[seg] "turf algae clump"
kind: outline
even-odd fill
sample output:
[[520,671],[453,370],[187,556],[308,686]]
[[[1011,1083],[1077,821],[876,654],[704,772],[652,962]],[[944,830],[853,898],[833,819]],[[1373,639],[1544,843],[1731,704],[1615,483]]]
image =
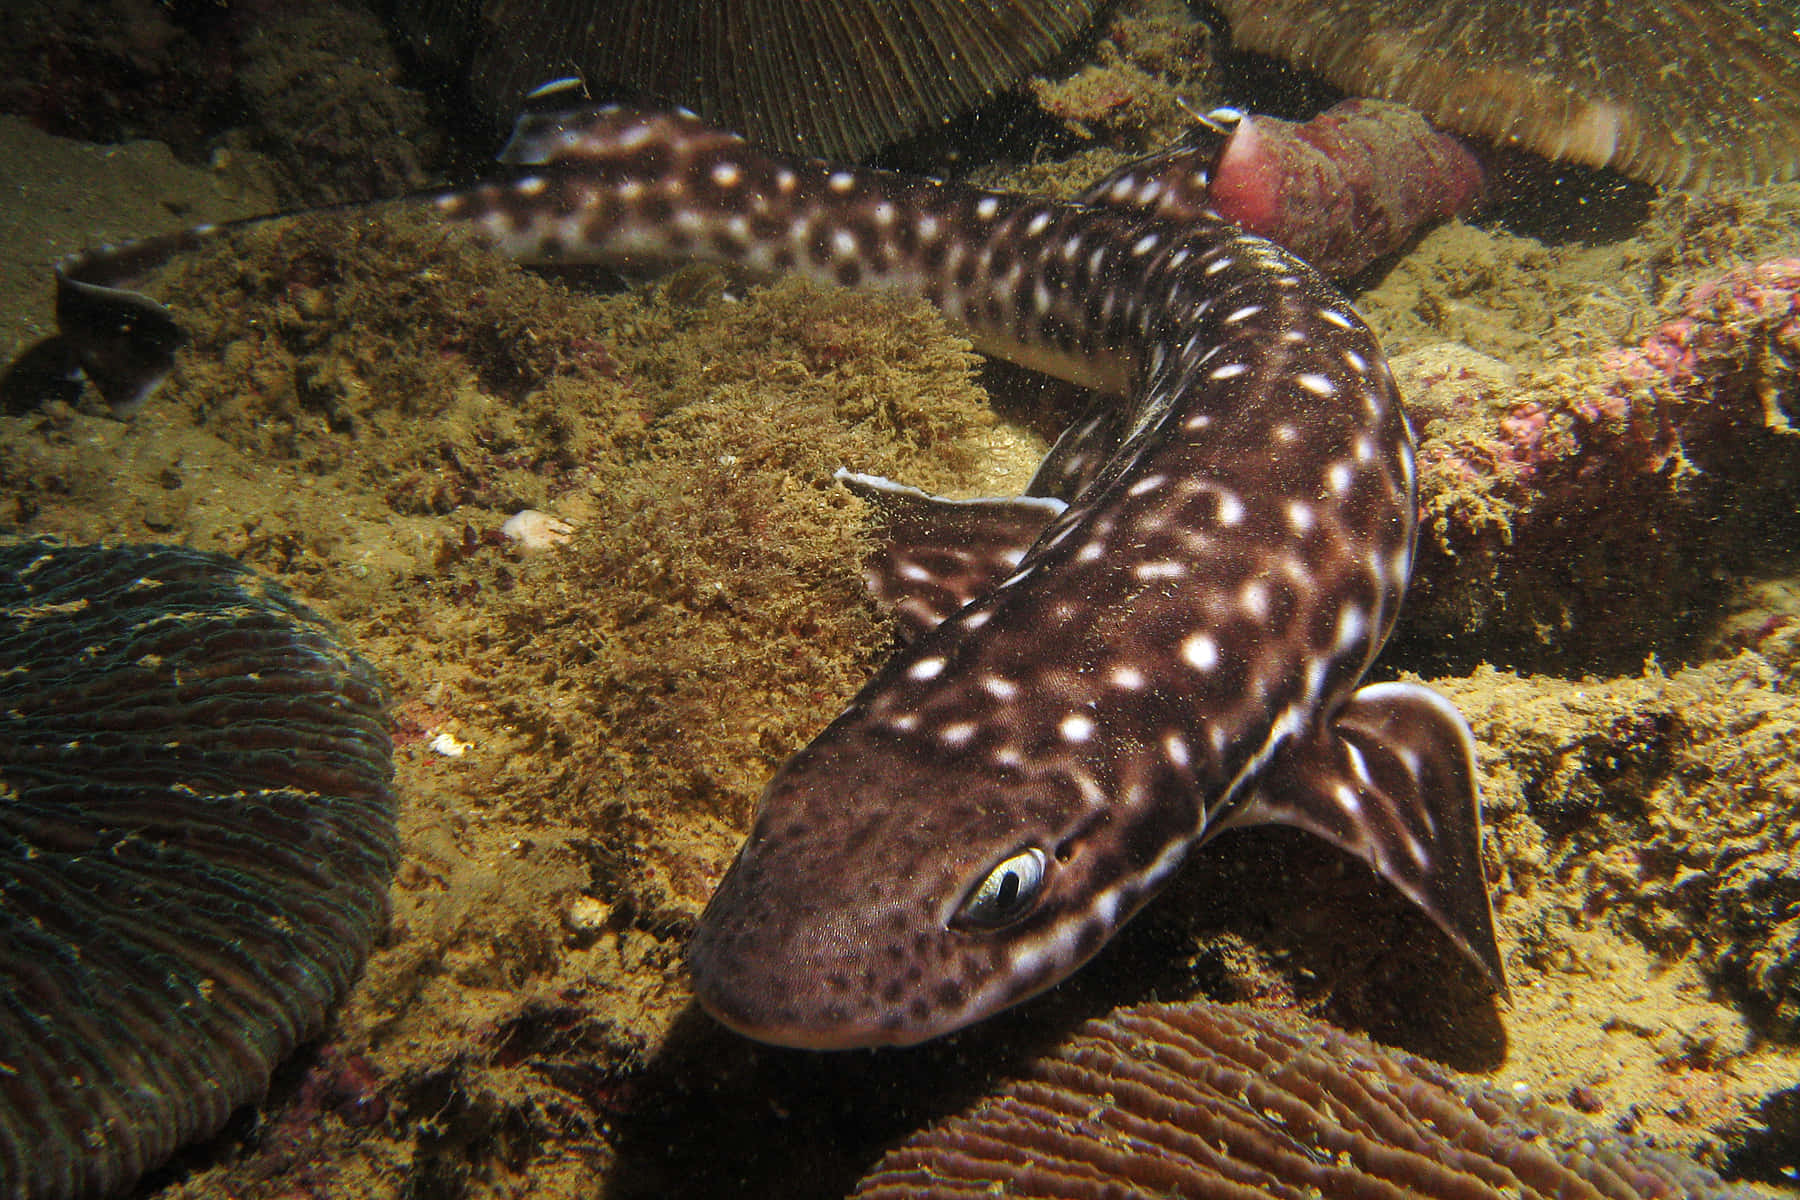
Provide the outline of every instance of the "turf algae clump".
[[36,1200],[115,1194],[183,1144],[216,1131],[235,1107],[265,1091],[274,1064],[320,1027],[356,976],[386,916],[386,890],[397,852],[383,692],[370,666],[341,646],[321,619],[243,566],[222,556],[165,546],[79,547],[44,541],[0,541],[0,1070],[0,1197]]

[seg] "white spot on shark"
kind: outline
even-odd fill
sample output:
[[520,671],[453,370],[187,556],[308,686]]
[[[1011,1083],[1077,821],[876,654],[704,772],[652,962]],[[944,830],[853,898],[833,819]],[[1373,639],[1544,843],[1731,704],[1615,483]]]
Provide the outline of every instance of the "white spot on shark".
[[910,678],[916,681],[926,681],[936,678],[944,670],[947,660],[942,656],[931,656],[919,660],[909,667],[907,673]]
[[1091,738],[1096,728],[1094,720],[1086,714],[1077,713],[1066,716],[1059,724],[1059,731],[1065,740],[1078,743],[1085,742]]
[[1009,701],[1019,696],[1020,688],[1018,684],[1001,676],[992,674],[982,677],[981,686],[995,698],[1005,701]]
[[1217,667],[1219,660],[1219,648],[1215,639],[1206,633],[1196,633],[1183,640],[1180,647],[1181,658],[1195,669],[1204,672],[1208,672]]

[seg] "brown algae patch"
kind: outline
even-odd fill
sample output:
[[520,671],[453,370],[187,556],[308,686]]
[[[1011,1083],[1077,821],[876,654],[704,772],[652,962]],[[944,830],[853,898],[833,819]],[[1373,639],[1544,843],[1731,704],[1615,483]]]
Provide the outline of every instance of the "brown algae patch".
[[1191,129],[1193,106],[1219,92],[1215,51],[1218,35],[1178,0],[1131,0],[1110,13],[1096,37],[1092,61],[1074,63],[1066,73],[1048,72],[1028,80],[1027,89],[1041,110],[1083,141],[1144,154],[1164,147]]
[[[170,381],[133,425],[63,408],[6,421],[0,472],[14,486],[8,526],[113,540],[157,538],[225,550],[272,572],[333,618],[384,674],[394,698],[403,854],[394,892],[394,924],[324,1051],[277,1098],[279,1117],[184,1189],[198,1195],[274,1195],[273,1169],[302,1168],[314,1186],[388,1195],[434,1178],[591,1182],[609,1168],[610,1123],[630,1109],[635,1079],[689,998],[680,958],[687,929],[730,857],[766,776],[828,720],[892,646],[892,630],[863,594],[864,505],[830,478],[843,465],[936,489],[992,470],[974,460],[1004,444],[1033,459],[1043,449],[1000,429],[973,377],[974,355],[927,307],[785,284],[725,299],[719,275],[689,271],[651,292],[598,300],[523,271],[405,216],[275,224],[174,265],[155,286],[195,337]],[[527,558],[497,531],[522,507],[550,510],[575,527],[563,546]]]
[[1102,178],[1143,155],[1164,149],[1193,128],[1195,112],[1203,112],[1216,103],[1220,88],[1214,50],[1219,37],[1180,0],[1130,0],[1105,14],[1092,39],[1093,54],[1066,58],[1026,82],[1025,88],[1045,121],[1061,131],[1062,147],[1019,162],[997,161],[979,166],[968,175],[971,182],[1008,191],[1071,199]]

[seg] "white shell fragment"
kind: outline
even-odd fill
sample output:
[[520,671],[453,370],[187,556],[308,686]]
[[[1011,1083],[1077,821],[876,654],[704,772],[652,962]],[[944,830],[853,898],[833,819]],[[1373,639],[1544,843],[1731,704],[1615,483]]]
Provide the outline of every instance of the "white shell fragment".
[[534,509],[524,509],[509,518],[501,525],[501,533],[525,551],[533,553],[555,548],[567,542],[574,532],[574,526],[550,514]]

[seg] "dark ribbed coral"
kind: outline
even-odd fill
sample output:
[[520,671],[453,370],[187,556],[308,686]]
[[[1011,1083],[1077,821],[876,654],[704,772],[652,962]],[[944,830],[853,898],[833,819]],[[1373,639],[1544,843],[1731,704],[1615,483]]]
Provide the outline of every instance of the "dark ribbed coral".
[[1291,60],[1350,92],[1408,103],[1442,127],[1565,160],[1603,166],[1664,186],[1699,186],[1711,181],[1762,182],[1800,178],[1800,48],[1793,6],[1780,0],[1641,0],[1631,3],[1552,0],[1220,0],[1236,45]]
[[1070,44],[1091,20],[1099,0],[431,0],[399,7],[396,18],[415,43],[450,65],[466,65],[472,97],[495,117],[509,121],[524,93],[548,80],[578,72],[594,85],[623,84],[664,101],[680,103],[763,146],[831,158],[857,158],[908,134],[952,118],[1017,81]]
[[172,547],[69,547],[29,540],[0,545],[0,1198],[82,1197],[114,1193],[187,1141],[216,1131],[235,1107],[265,1090],[273,1065],[314,1032],[359,971],[382,924],[397,847],[383,696],[370,666],[337,644],[324,621],[230,558]]
[[1201,1002],[1178,1005],[1146,1004],[1086,1024],[1055,1054],[1032,1065],[1025,1079],[891,1151],[852,1193],[863,1200],[933,1200],[982,1195],[1040,1198],[1184,1197],[1190,1200],[1323,1197],[1365,1200],[1528,1200],[1552,1197],[1690,1200],[1750,1196],[1682,1159],[1458,1076],[1445,1068],[1304,1018]]

